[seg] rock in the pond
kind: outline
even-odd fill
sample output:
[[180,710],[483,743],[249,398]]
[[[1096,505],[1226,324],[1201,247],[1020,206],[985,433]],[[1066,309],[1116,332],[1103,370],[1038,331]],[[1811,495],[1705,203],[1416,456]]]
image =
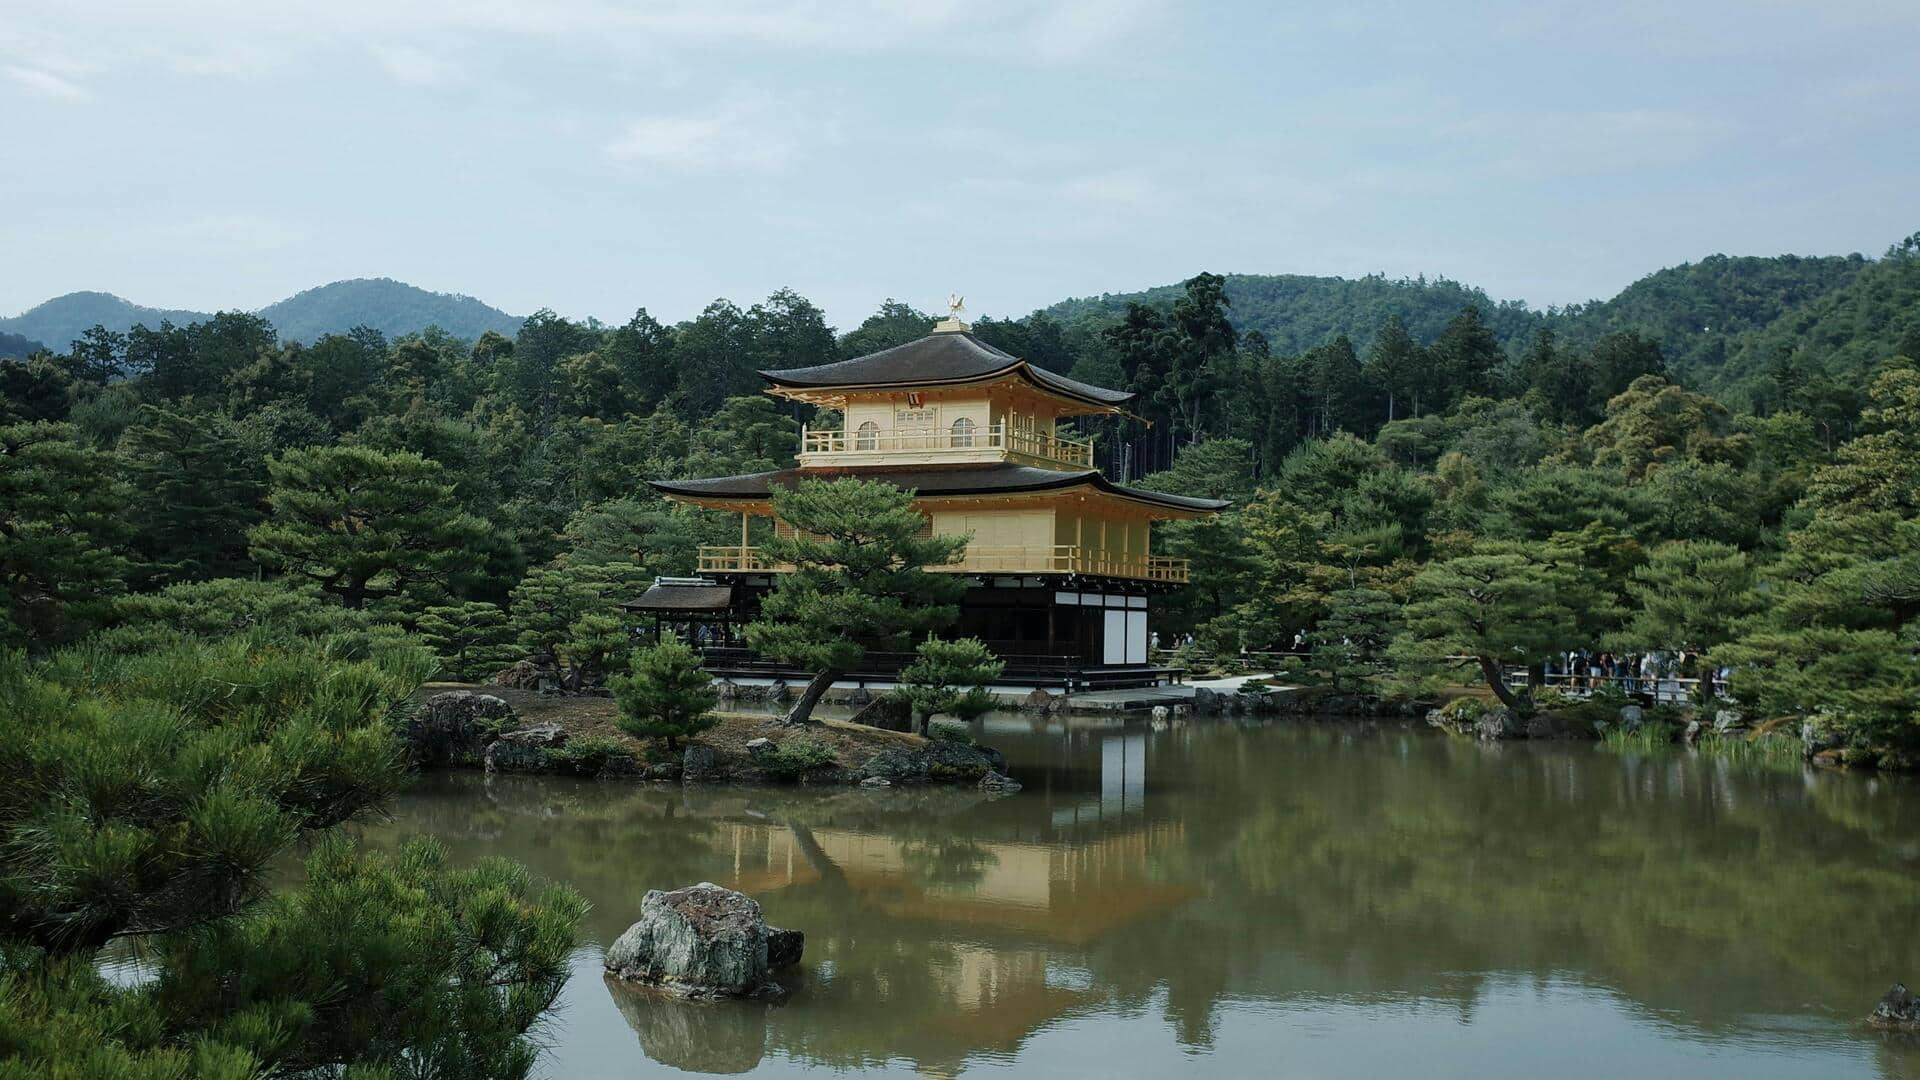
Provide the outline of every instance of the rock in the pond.
[[1746,719],[1743,714],[1735,710],[1722,709],[1715,712],[1713,720],[1713,729],[1716,734],[1726,734],[1742,730],[1748,726]]
[[1693,719],[1688,721],[1682,733],[1682,739],[1685,744],[1691,746],[1697,742],[1706,727],[1697,719]]
[[1630,704],[1622,707],[1619,712],[1619,721],[1626,731],[1638,731],[1644,722],[1644,711],[1640,705]]
[[767,961],[769,970],[774,971],[796,965],[801,961],[804,947],[804,933],[800,930],[767,927]]
[[924,783],[928,778],[929,761],[925,754],[905,749],[896,748],[884,750],[870,758],[859,770],[862,780],[873,778],[885,779],[894,784],[909,783]]
[[1047,713],[1057,711],[1059,704],[1055,695],[1042,688],[1036,688],[1022,701],[1022,708],[1028,711]]
[[1810,759],[1824,752],[1837,750],[1841,745],[1840,738],[1817,721],[1809,719],[1802,722],[1801,735],[1804,756]]
[[767,687],[765,696],[767,701],[778,703],[786,702],[791,696],[791,688],[784,680],[776,679]]
[[653,781],[680,781],[682,774],[682,767],[679,763],[665,762],[649,766],[644,772],[644,778]]
[[884,776],[868,776],[860,781],[860,786],[871,788],[887,788],[892,786],[892,782],[885,777]]
[[[770,980],[770,932],[757,902],[742,893],[707,882],[671,891],[650,890],[642,900],[640,918],[606,950],[605,969],[623,979],[653,985],[693,999],[778,995],[779,987]],[[780,955],[798,960],[799,943],[782,935]]]
[[1224,704],[1223,695],[1207,687],[1197,687],[1194,692],[1192,706],[1195,713],[1201,715],[1207,715],[1216,713],[1222,710]]
[[1920,998],[1913,994],[1902,984],[1896,983],[1883,996],[1869,1017],[1869,1023],[1877,1027],[1892,1030],[1913,1032],[1920,1031]]
[[1475,737],[1483,741],[1491,741],[1521,738],[1526,734],[1527,728],[1515,711],[1505,706],[1493,706],[1475,720],[1473,727]]
[[461,690],[436,694],[423,705],[406,725],[403,738],[414,761],[421,766],[463,765],[476,766],[483,763],[487,743],[502,729],[512,727],[516,719],[514,711],[507,702],[496,696]]
[[490,772],[534,772],[545,771],[549,765],[549,754],[552,749],[565,744],[567,735],[565,730],[554,724],[546,724],[507,732],[487,746],[485,753],[485,769]]
[[714,682],[713,687],[718,701],[725,702],[734,702],[739,696],[739,686],[730,680],[724,678]]
[[1023,787],[1018,781],[1002,773],[995,772],[983,777],[978,785],[981,790],[996,793],[1004,794],[1018,792]]
[[718,761],[715,751],[710,747],[700,744],[690,744],[685,749],[682,762],[682,780],[689,782],[700,782],[711,778],[717,773]]

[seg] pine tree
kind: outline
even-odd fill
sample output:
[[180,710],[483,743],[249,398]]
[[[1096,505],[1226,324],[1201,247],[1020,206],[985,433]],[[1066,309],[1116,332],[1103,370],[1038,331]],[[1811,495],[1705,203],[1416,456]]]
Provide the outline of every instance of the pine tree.
[[957,603],[966,586],[963,577],[923,569],[957,561],[965,553],[966,536],[921,536],[927,521],[914,506],[912,494],[882,482],[849,478],[831,481],[803,480],[795,487],[776,491],[772,499],[775,515],[798,531],[793,537],[775,537],[767,546],[768,556],[796,568],[780,575],[762,605],[760,618],[745,628],[749,644],[760,654],[816,672],[786,719],[792,725],[806,722],[818,701],[839,674],[860,661],[869,648],[902,652],[917,636],[952,623],[958,616]]
[[510,619],[516,640],[535,662],[567,666],[566,682],[576,690],[605,670],[605,662],[620,650],[624,630],[618,618],[618,601],[641,592],[648,577],[642,567],[633,563],[577,563],[565,558],[529,572],[511,592]]
[[931,716],[945,713],[966,722],[992,709],[996,703],[986,687],[999,677],[1005,666],[978,638],[944,641],[930,635],[916,647],[916,659],[900,672],[898,694],[908,703],[916,730],[923,734],[928,733]]
[[662,739],[669,751],[677,750],[680,739],[688,739],[715,726],[719,720],[711,714],[719,696],[696,652],[670,633],[653,646],[635,651],[631,657],[628,675],[614,677],[609,683],[619,707],[618,723],[622,730],[637,737]]
[[147,586],[239,574],[247,567],[246,531],[263,517],[266,471],[259,459],[251,454],[237,427],[221,413],[185,413],[147,404],[140,409],[140,421],[125,433],[122,444],[130,497],[128,516],[133,528],[133,551],[140,564],[141,579]]
[[[329,645],[236,638],[217,643],[182,640],[153,653],[82,649],[31,666],[16,655],[0,659],[0,765],[11,779],[0,787],[0,994],[0,1052],[25,1075],[232,1078],[297,1074],[525,1076],[539,1048],[526,1037],[564,985],[584,903],[568,889],[538,889],[520,869],[495,860],[455,872],[431,844],[409,847],[395,857],[358,852],[330,831],[379,805],[407,780],[395,722],[432,661],[412,645],[388,644],[350,661]],[[154,976],[146,986],[109,985],[96,966],[108,942],[138,937]],[[268,877],[294,846],[321,839],[295,887]]]
[[1548,546],[1481,540],[1465,553],[1427,565],[1413,580],[1413,602],[1405,609],[1406,632],[1398,643],[1401,659],[1415,663],[1422,653],[1430,660],[1452,655],[1467,655],[1476,663],[1489,689],[1507,706],[1526,710],[1532,703],[1515,695],[1503,678],[1506,664],[1536,665],[1552,652],[1591,643],[1584,622],[1618,610],[1616,599],[1594,584],[1589,573],[1571,553]]
[[123,592],[127,564],[119,549],[127,534],[124,511],[126,486],[117,480],[116,458],[81,443],[67,424],[35,423],[0,427],[0,647],[23,646],[41,650],[79,637],[105,617],[116,594]]
[[1380,389],[1385,400],[1385,420],[1390,422],[1402,416],[1418,416],[1421,404],[1420,391],[1426,364],[1422,348],[1412,339],[1399,315],[1390,315],[1376,334],[1368,351],[1364,373],[1367,380]]
[[494,672],[518,658],[523,653],[513,642],[514,635],[505,611],[493,603],[470,601],[461,604],[428,606],[417,621],[416,630],[421,640],[442,659],[446,673],[459,680],[470,681]]
[[411,452],[386,453],[362,447],[339,446],[290,451],[269,463],[271,517],[248,533],[253,557],[264,565],[312,582],[350,608],[360,608],[372,601],[396,597],[423,586],[443,585],[473,563],[469,548],[480,543],[490,531],[485,523],[461,510],[454,490],[439,465]]

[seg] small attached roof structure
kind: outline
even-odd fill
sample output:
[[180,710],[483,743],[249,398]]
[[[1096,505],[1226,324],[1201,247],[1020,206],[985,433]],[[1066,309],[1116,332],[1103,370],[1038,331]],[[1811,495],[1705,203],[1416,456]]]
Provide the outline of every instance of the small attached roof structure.
[[663,579],[650,586],[640,597],[624,602],[619,606],[630,611],[647,611],[667,613],[691,613],[725,611],[731,607],[733,590],[731,586],[697,579]]
[[767,502],[774,488],[791,488],[802,479],[833,479],[845,476],[882,481],[926,498],[952,498],[1033,494],[1089,489],[1119,500],[1137,503],[1180,518],[1215,513],[1229,506],[1231,501],[1186,497],[1113,484],[1096,470],[1065,471],[1002,463],[989,465],[950,467],[867,467],[844,469],[791,469],[707,479],[649,481],[649,486],[668,497],[715,508]]
[[1094,413],[1118,412],[1137,395],[1095,386],[1052,373],[979,340],[964,329],[939,329],[923,338],[858,358],[818,366],[758,372],[774,385],[773,394],[805,400],[824,399],[844,391],[964,385],[1012,379],[1022,380],[1043,392]]

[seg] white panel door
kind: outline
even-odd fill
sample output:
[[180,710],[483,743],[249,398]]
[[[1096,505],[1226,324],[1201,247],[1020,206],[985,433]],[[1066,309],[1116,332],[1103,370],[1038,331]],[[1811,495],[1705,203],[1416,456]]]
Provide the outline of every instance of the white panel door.
[[1127,635],[1126,662],[1132,664],[1143,664],[1147,662],[1147,612],[1130,610],[1126,612],[1127,624]]
[[1126,635],[1127,611],[1110,609],[1104,611],[1103,642],[1103,664],[1117,665],[1126,663],[1127,647]]

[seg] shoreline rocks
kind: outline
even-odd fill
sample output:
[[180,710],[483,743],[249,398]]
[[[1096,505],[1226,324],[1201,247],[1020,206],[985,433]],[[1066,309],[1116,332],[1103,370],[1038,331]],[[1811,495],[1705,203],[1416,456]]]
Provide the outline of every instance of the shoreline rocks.
[[804,949],[804,936],[800,931],[768,927],[758,903],[747,895],[704,881],[696,885],[669,891],[651,890],[643,897],[640,918],[609,947],[604,959],[605,970],[619,978],[656,987],[692,1000],[782,995],[785,991],[770,978],[773,971],[798,964]]
[[1868,1024],[1885,1030],[1909,1033],[1920,1033],[1920,997],[1910,992],[1904,984],[1895,983],[1882,997],[1868,1018]]
[[[483,768],[490,773],[560,774],[654,782],[757,785],[790,782],[810,786],[895,786],[926,785],[973,786],[993,794],[1020,791],[1020,784],[1006,775],[1006,758],[995,749],[948,737],[902,743],[885,736],[865,742],[844,743],[843,760],[828,759],[795,772],[781,757],[781,743],[764,736],[747,739],[743,750],[694,742],[686,744],[678,761],[648,762],[620,741],[592,735],[573,737],[565,727],[555,723],[524,724],[508,700],[464,689],[436,693],[421,704],[401,732],[413,763],[422,768],[458,767]],[[870,709],[895,700],[890,695],[876,700]],[[786,738],[809,738],[803,731]]]

